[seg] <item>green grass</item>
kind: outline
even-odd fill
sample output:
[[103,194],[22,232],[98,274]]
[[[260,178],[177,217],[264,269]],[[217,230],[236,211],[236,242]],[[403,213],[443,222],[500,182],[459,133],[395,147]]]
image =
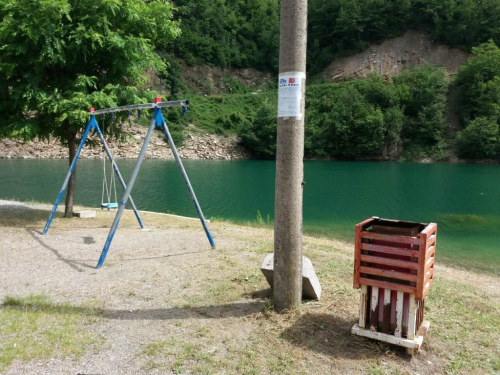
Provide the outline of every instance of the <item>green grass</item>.
[[491,300],[486,294],[471,286],[457,281],[442,280],[438,279],[434,284],[426,301],[426,316],[431,322],[432,336],[432,345],[439,340],[440,351],[449,353],[449,359],[444,368],[447,374],[459,374],[474,370],[487,373],[493,370],[498,371],[498,359],[500,355],[499,337],[500,327],[500,313],[499,304]]
[[51,302],[46,296],[34,295],[24,298],[5,297],[0,310],[0,361],[0,371],[7,369],[16,360],[28,361],[36,359],[47,359],[55,356],[60,358],[73,357],[80,357],[90,345],[101,343],[102,339],[96,335],[86,331],[86,327],[98,321],[101,309],[93,307],[80,307],[67,304],[58,304]]
[[258,109],[265,101],[277,102],[277,91],[267,91],[256,94],[243,94],[221,95],[210,96],[194,95],[190,97],[191,104],[185,117],[185,121],[196,124],[197,127],[204,129],[212,133],[225,134],[232,134],[236,133],[238,122],[245,119],[251,120]]

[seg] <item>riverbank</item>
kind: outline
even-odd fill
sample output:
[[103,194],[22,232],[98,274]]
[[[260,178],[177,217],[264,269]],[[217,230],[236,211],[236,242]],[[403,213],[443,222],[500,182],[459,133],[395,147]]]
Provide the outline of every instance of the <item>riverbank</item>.
[[[426,301],[426,319],[431,322],[431,329],[419,354],[409,362],[404,350],[351,335],[350,330],[358,315],[358,291],[352,289],[352,244],[325,238],[304,236],[304,254],[312,260],[323,288],[322,301],[304,303],[300,313],[280,315],[273,313],[269,287],[258,269],[266,254],[272,252],[273,230],[263,226],[237,225],[223,221],[211,221],[210,227],[218,248],[211,249],[199,222],[160,215],[144,214],[143,219],[150,231],[140,231],[133,213],[125,213],[103,268],[98,271],[94,268],[114,216],[98,210],[96,219],[88,220],[56,218],[47,236],[39,235],[50,212],[44,207],[2,201],[0,205],[0,297],[4,302],[0,310],[0,338],[5,355],[0,355],[0,370],[7,374],[43,374],[91,373],[108,374],[194,373],[353,374],[484,374],[500,371],[500,350],[497,333],[500,329],[500,279],[447,267],[437,264],[435,282]],[[16,331],[7,331],[13,323],[27,320],[32,323],[18,326]]]
[[[177,147],[181,159],[228,160],[251,159],[251,155],[240,145],[237,136],[221,136],[204,132],[200,129],[190,126],[186,133],[183,145]],[[26,142],[21,140],[7,139],[0,139],[0,159],[68,159],[68,148],[62,146],[58,140],[54,139],[47,141],[36,140]],[[118,159],[133,159],[137,158],[145,138],[148,128],[140,125],[134,125],[126,130],[127,136],[125,142],[119,142],[115,140],[106,140],[113,156]],[[162,133],[157,130],[153,135],[146,154],[146,159],[173,159],[173,155]],[[95,147],[86,146],[82,149],[81,158],[86,159],[98,159],[103,157],[100,142],[95,139],[99,144]]]
[[[223,136],[204,132],[192,126],[187,132],[183,145],[177,148],[181,159],[204,160],[249,160],[254,158],[250,152],[240,145],[237,135]],[[0,159],[68,159],[68,149],[60,144],[60,142],[54,139],[47,141],[36,140],[26,141],[11,139],[0,139]],[[128,137],[124,143],[113,140],[107,141],[113,156],[117,159],[136,159],[139,153],[148,128],[137,125],[127,130]],[[146,153],[146,159],[170,160],[174,158],[171,151],[162,134],[156,131]],[[461,159],[454,156],[447,160],[434,160],[430,158],[422,158],[415,161],[424,164],[431,163],[470,164],[500,164],[500,160],[492,159]],[[103,157],[100,146],[93,147],[87,146],[82,149],[81,158],[86,159],[98,159]],[[356,159],[356,161],[373,161],[377,162],[392,161],[396,162],[398,160],[386,159],[380,158],[366,158]],[[324,158],[309,158],[308,161],[347,161],[352,159]]]

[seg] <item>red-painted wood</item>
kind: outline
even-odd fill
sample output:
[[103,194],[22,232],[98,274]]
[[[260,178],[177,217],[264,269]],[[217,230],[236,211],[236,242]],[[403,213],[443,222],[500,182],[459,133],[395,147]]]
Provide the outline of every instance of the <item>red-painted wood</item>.
[[415,293],[415,287],[395,283],[376,280],[363,277],[360,277],[360,284],[382,288],[388,288],[388,289],[401,291],[407,293]]
[[[363,284],[384,288],[383,282],[393,284],[390,288],[395,291],[402,291],[406,293],[414,293],[417,301],[423,300],[429,290],[428,285],[433,280],[437,233],[437,224],[433,223],[427,224],[372,218],[364,221],[356,226],[354,273],[353,286],[358,289]],[[366,280],[372,280],[369,284]]]
[[366,262],[379,264],[396,267],[409,269],[418,271],[420,269],[420,265],[417,263],[389,258],[386,258],[378,256],[365,255],[361,254],[360,258],[362,262]]
[[366,274],[373,275],[400,280],[415,282],[417,281],[417,275],[388,270],[374,268],[372,267],[368,267],[360,266],[360,274]]
[[411,237],[399,235],[392,235],[375,233],[373,232],[364,231],[361,233],[361,237],[367,239],[372,239],[384,241],[401,243],[406,244],[412,244],[416,245],[420,244],[420,239],[416,237]]
[[418,250],[414,250],[403,248],[388,246],[366,243],[361,243],[361,249],[364,250],[376,251],[376,252],[388,254],[401,256],[418,257],[420,256],[420,252]]

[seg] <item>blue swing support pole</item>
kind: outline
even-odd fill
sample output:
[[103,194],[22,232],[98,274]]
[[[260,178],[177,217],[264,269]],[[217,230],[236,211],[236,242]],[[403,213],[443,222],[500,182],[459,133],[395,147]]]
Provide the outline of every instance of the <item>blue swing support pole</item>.
[[175,145],[171,136],[167,125],[160,110],[156,115],[156,122],[157,126],[161,126],[165,135],[167,141],[171,149],[177,164],[181,173],[194,205],[199,217],[208,239],[212,248],[216,248],[216,246],[200,206],[182,162]]
[[[110,160],[112,164],[114,170],[124,190],[126,189],[126,185],[120,172],[112,156],[111,152],[99,127],[96,122],[96,128],[97,133]],[[144,229],[144,225],[133,200],[130,195],[130,203],[141,228]]]
[[161,108],[180,106],[185,106],[189,105],[189,101],[185,100],[165,102],[161,102],[161,98],[157,97],[154,103],[150,104],[142,104],[140,108],[136,105],[113,108],[96,111],[95,113],[106,113],[126,110],[148,108],[154,108],[154,115],[144,141],[133,171],[124,193],[123,197],[119,204],[119,207],[107,238],[99,260],[96,267],[98,269],[102,267],[106,258],[109,249],[117,229],[126,204],[144,158],[153,133],[156,126],[162,127],[170,147],[173,153],[190,194],[211,246],[215,249],[215,243],[209,229],[193,190],[176,149],[175,145],[171,137],[166,123],[162,115]]
[[[91,109],[91,118],[82,136],[77,152],[66,176],[53,208],[44,228],[42,235],[45,235],[48,231],[64,193],[70,178],[76,167],[76,165],[89,133],[92,129],[96,130],[108,156],[113,166],[113,168],[123,188],[126,189],[126,186],[121,174],[115,162],[99,127],[94,114],[93,109]],[[131,197],[130,196],[131,205],[141,228],[145,228],[136,207]]]

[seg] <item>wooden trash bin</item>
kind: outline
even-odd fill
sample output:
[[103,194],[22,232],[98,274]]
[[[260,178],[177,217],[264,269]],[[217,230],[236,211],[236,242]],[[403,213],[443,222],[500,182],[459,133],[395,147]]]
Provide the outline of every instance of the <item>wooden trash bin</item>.
[[360,289],[360,321],[352,327],[352,333],[358,335],[406,347],[410,357],[419,349],[429,328],[429,322],[424,322],[424,306],[425,298],[433,282],[436,244],[437,224],[433,223],[428,224],[382,219],[374,217],[357,224],[355,232],[354,288]]

